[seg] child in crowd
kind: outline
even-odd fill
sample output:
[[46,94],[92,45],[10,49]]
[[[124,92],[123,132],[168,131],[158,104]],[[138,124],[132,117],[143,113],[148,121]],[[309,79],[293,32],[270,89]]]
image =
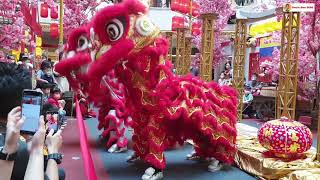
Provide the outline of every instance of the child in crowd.
[[221,86],[225,85],[225,76],[223,71],[220,75],[220,77],[218,81],[218,84]]
[[61,100],[61,91],[58,87],[54,87],[51,93],[51,95],[49,99],[48,100],[48,104],[50,104],[57,108],[59,108],[59,115],[63,117],[66,115],[66,111],[64,109],[65,105],[65,101],[63,100]]
[[249,81],[248,86],[250,86],[252,94],[255,95],[259,95],[262,87],[260,82],[257,80],[258,76],[258,74],[254,73],[252,76],[251,81]]
[[56,84],[56,82],[53,75],[51,63],[48,61],[43,61],[41,65],[41,69],[37,72],[37,83],[41,83],[41,82],[52,84]]
[[41,83],[38,83],[37,89],[38,91],[43,93],[43,104],[46,104],[47,103],[50,96],[50,92],[52,88],[52,85],[48,83],[44,83],[45,82]]
[[227,86],[231,86],[232,81],[231,77],[228,76],[227,77],[223,71],[220,75],[220,79],[218,80],[218,84],[221,86],[226,85]]
[[251,92],[251,88],[252,87],[248,86],[246,88],[245,86],[245,91],[243,92],[245,92],[243,96],[243,100],[244,108],[243,112],[244,118],[246,118],[251,117],[254,113],[253,109],[251,105],[251,103],[253,100],[253,96]]

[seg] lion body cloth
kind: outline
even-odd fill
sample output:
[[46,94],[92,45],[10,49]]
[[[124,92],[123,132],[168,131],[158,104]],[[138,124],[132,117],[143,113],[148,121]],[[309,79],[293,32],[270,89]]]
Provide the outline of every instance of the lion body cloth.
[[[128,0],[121,3],[106,7],[97,13],[88,25],[75,30],[77,38],[73,37],[69,38],[67,50],[64,60],[57,64],[56,71],[67,77],[73,88],[80,89],[93,101],[100,107],[99,120],[99,128],[106,128],[105,135],[110,132],[109,122],[111,118],[115,122],[117,130],[121,123],[132,127],[134,131],[132,138],[134,153],[154,168],[161,171],[165,168],[165,161],[164,150],[173,146],[177,143],[183,144],[188,139],[193,140],[196,154],[201,157],[213,158],[227,164],[233,164],[236,148],[236,120],[237,92],[228,86],[220,86],[214,82],[205,82],[191,75],[179,76],[172,73],[172,64],[165,59],[168,47],[167,40],[160,36],[160,30],[146,17],[147,9],[144,4],[136,0]],[[153,179],[156,172],[147,170],[142,179]],[[76,44],[71,53],[68,49],[72,49],[69,44]],[[116,131],[121,137],[123,129]],[[83,44],[87,44],[85,48],[81,48]],[[114,113],[110,114],[110,110],[114,110]]]

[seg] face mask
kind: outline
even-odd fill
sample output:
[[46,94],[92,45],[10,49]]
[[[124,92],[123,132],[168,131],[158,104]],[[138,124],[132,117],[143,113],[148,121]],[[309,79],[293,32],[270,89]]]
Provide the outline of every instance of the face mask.
[[53,96],[54,99],[58,100],[62,97],[60,96],[62,95],[55,93]]

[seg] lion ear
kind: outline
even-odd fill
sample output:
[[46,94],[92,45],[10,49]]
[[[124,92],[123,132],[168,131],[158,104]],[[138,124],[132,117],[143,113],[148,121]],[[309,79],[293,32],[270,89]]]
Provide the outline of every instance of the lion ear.
[[145,14],[148,10],[148,8],[149,8],[147,3],[146,0],[125,0],[124,3],[128,10],[130,14],[137,14],[137,15],[141,14]]

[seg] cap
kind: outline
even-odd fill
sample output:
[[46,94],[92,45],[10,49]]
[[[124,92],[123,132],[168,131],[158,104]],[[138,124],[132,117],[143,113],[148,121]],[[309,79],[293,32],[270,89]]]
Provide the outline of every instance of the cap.
[[56,86],[52,89],[52,93],[60,92],[59,93],[62,91],[57,87]]

